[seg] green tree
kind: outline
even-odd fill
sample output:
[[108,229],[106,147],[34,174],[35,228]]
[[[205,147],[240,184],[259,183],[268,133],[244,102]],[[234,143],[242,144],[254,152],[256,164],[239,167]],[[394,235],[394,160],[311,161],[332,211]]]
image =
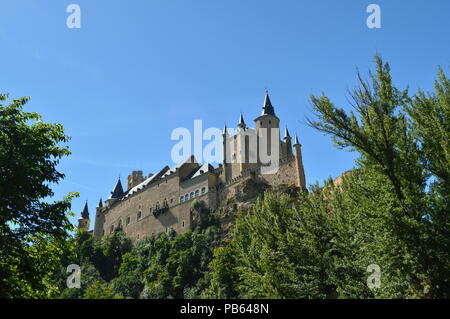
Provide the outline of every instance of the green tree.
[[[341,297],[368,297],[361,276],[349,275],[356,272],[360,274],[371,262],[381,266],[383,279],[381,287],[372,291],[373,297],[439,297],[448,296],[449,268],[449,208],[446,190],[450,165],[448,158],[449,98],[448,79],[440,72],[440,84],[436,84],[436,94],[426,95],[420,92],[412,99],[406,90],[401,91],[393,86],[389,66],[376,56],[376,74],[370,74],[370,83],[358,75],[359,85],[351,95],[352,105],[356,113],[338,108],[325,96],[311,96],[312,105],[317,115],[317,120],[310,120],[310,124],[317,129],[332,136],[337,146],[341,148],[357,151],[360,155],[356,162],[358,174],[345,185],[342,200],[333,213],[336,217],[334,226],[337,233],[336,242],[342,257],[336,260],[335,268],[358,281],[336,277],[337,289]],[[431,184],[431,191],[427,188]]]
[[[289,195],[266,191],[264,198],[257,201],[248,214],[242,214],[238,216],[231,246],[234,251],[236,262],[235,271],[226,270],[233,278],[240,277],[236,287],[240,297],[247,298],[324,298],[332,289],[327,282],[327,272],[332,246],[330,239],[331,235],[328,226],[328,212],[323,200],[319,202],[314,196],[310,197],[305,193],[301,194],[302,206],[297,207],[295,202]],[[220,276],[220,267],[216,267],[212,277]],[[315,196],[323,196],[317,189]]]
[[144,274],[145,287],[141,295],[142,298],[198,298],[203,290],[207,288],[208,282],[205,278],[208,272],[208,265],[212,259],[212,255],[213,243],[210,237],[202,232],[187,232],[176,236],[174,232],[169,234],[162,233],[156,239],[152,241],[152,247]]
[[115,293],[110,284],[103,282],[98,281],[96,282],[95,282],[86,289],[86,291],[83,296],[83,299],[123,299],[123,297]]
[[124,232],[115,232],[114,234],[105,237],[101,240],[100,244],[103,254],[103,258],[94,262],[102,277],[106,281],[110,281],[119,275],[119,270],[121,266],[122,260],[122,256],[126,253],[131,251],[133,246],[131,241]]
[[124,296],[136,299],[140,297],[141,293],[144,288],[144,279],[143,275],[151,248],[152,243],[150,238],[145,238],[144,240],[138,241],[130,252],[125,253],[122,257],[122,263],[119,269],[119,276],[112,280],[112,286],[114,291]]
[[239,275],[236,270],[236,255],[234,250],[229,241],[222,246],[215,248],[213,254],[213,260],[209,263],[210,277],[210,282],[207,288],[202,294],[202,298],[213,299],[233,299],[239,297],[239,292],[236,290],[239,282]]
[[[55,290],[48,277],[58,268],[58,257],[66,248],[68,233],[72,228],[68,218],[68,211],[71,205],[71,199],[77,194],[70,194],[62,200],[46,203],[46,199],[54,195],[50,184],[60,182],[65,176],[56,169],[61,158],[70,154],[68,147],[63,145],[70,139],[64,134],[63,125],[44,123],[40,114],[23,111],[23,107],[30,98],[12,99],[6,105],[0,104],[0,298],[15,298],[50,297]],[[7,100],[8,96],[0,93],[0,103]]]

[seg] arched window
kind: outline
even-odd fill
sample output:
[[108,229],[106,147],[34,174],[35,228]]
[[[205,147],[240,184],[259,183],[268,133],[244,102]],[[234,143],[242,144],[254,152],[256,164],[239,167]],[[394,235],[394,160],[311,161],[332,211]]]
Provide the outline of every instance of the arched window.
[[190,195],[190,199],[194,198],[194,192],[191,192]]
[[142,214],[142,213],[140,210],[137,214],[137,220],[139,220],[141,218]]

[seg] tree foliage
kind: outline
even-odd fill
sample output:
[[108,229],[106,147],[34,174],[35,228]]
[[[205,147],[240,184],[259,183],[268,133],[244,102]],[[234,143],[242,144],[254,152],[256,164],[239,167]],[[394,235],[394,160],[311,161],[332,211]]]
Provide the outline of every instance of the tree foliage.
[[[67,248],[66,244],[69,232],[72,228],[68,218],[71,200],[76,194],[72,193],[63,199],[52,202],[45,201],[54,195],[50,183],[58,183],[65,176],[56,169],[61,158],[70,154],[68,147],[63,145],[69,140],[60,124],[43,123],[41,115],[35,113],[25,112],[23,108],[30,98],[12,99],[6,104],[0,104],[0,298],[16,298],[51,297],[55,290],[50,281],[50,275],[58,266],[59,257]],[[0,94],[0,103],[7,101],[8,95]]]

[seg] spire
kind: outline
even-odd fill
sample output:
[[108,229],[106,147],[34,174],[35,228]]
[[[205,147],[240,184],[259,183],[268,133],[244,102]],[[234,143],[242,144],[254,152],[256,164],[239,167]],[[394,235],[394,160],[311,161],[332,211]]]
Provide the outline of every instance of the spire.
[[284,138],[287,139],[285,138],[290,138],[290,136],[287,126],[285,128]]
[[120,178],[120,176],[114,188],[109,197],[109,199],[117,199],[122,197],[124,193]]
[[97,207],[103,207],[102,199],[101,196]]
[[223,133],[225,136],[228,132],[227,131],[227,126],[225,122],[224,126]]
[[246,126],[243,116],[242,112],[241,112],[239,121],[238,126],[240,128],[241,128],[245,129],[246,127]]
[[300,145],[300,143],[299,143],[297,135],[295,137],[294,145]]
[[83,211],[81,213],[81,217],[85,219],[89,219],[89,214],[87,201],[86,201]]
[[275,116],[275,114],[274,109],[270,100],[270,99],[267,89],[266,91],[265,99],[264,101],[262,114],[260,115],[271,115]]

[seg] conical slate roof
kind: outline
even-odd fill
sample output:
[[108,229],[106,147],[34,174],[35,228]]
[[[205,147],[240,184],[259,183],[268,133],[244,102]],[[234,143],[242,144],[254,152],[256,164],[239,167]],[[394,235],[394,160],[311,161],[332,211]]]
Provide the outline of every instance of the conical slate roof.
[[246,128],[246,126],[243,116],[242,112],[240,115],[239,124],[238,122],[238,127],[245,128]]
[[102,199],[101,196],[97,207],[103,207]]
[[287,127],[286,125],[285,130],[284,138],[288,138],[289,137],[290,139],[290,135]]
[[89,215],[88,206],[87,202],[86,202],[83,210],[81,214],[81,217],[85,219],[89,219]]
[[295,145],[299,144],[298,145],[300,144],[298,138],[296,134],[294,144]]
[[124,194],[124,193],[120,178],[119,178],[114,188],[109,197],[109,199],[116,199],[121,198]]
[[270,100],[270,98],[268,92],[266,91],[265,99],[264,101],[262,114],[260,115],[271,115],[275,116],[275,114],[274,109]]

